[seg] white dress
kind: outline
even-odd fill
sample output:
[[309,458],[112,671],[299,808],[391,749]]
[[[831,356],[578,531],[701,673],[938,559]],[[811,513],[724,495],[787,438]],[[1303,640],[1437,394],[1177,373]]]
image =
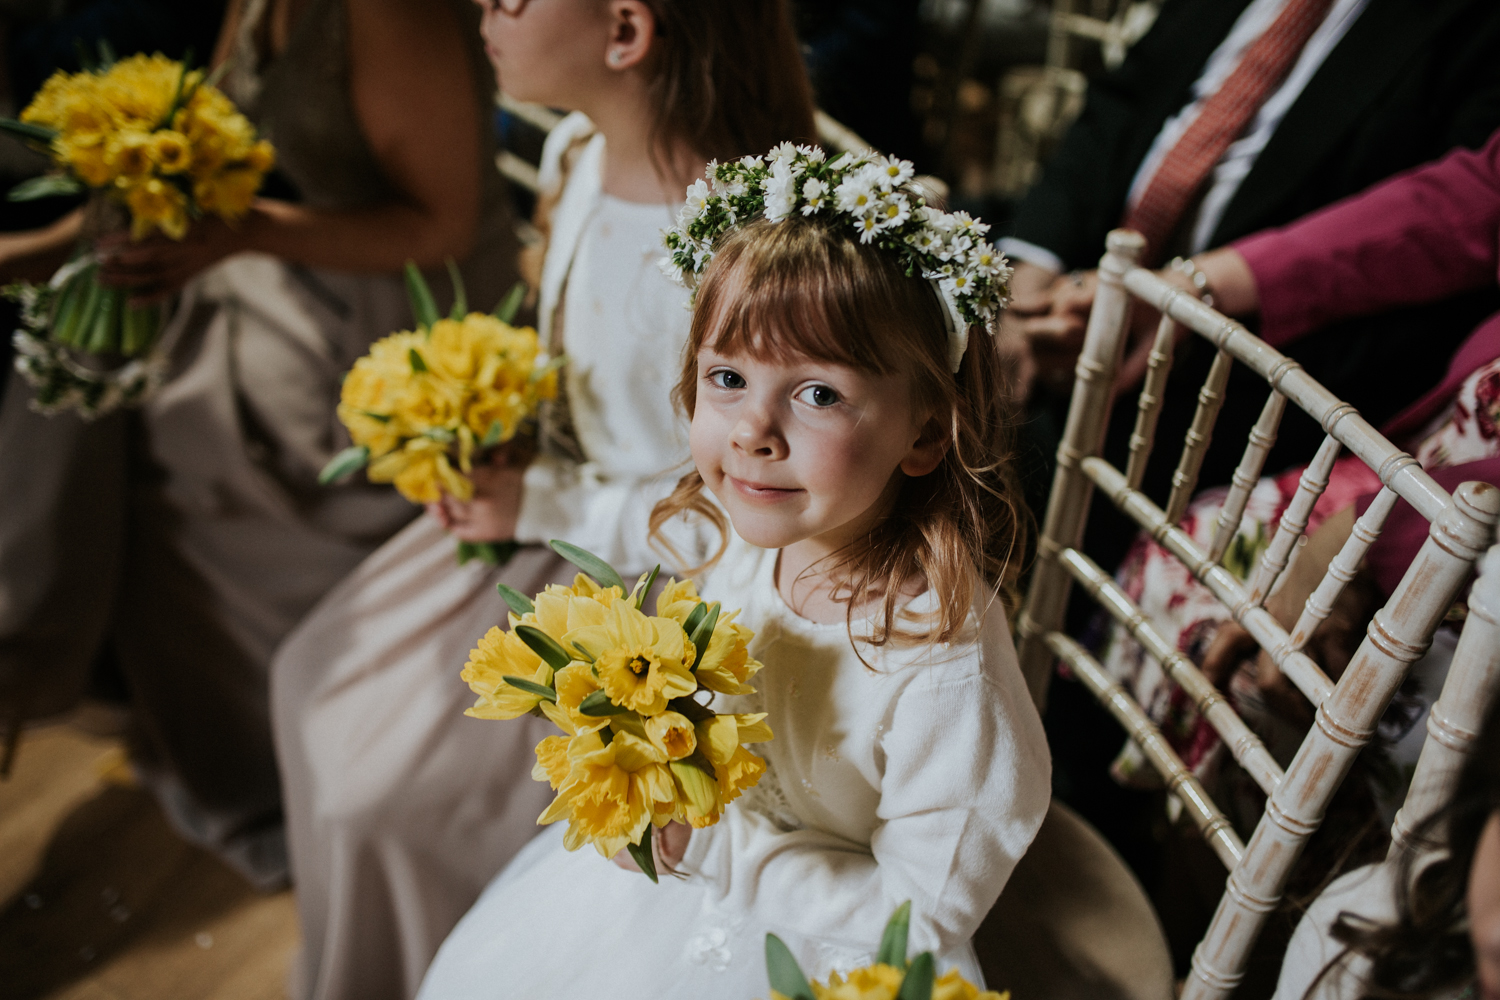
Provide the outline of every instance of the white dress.
[[[504,624],[507,610],[495,588],[502,581],[528,594],[576,572],[542,545],[528,545],[502,570],[455,563],[455,540],[423,515],[358,566],[315,609],[279,649],[272,667],[272,706],[303,939],[298,994],[318,1000],[403,1000],[413,995],[438,945],[498,871],[538,831],[535,822],[551,793],[530,779],[532,749],[548,728],[541,719],[502,724],[463,716],[474,698],[458,676],[468,652],[491,625]],[[674,217],[674,206],[628,204],[600,193],[603,138],[595,135],[571,170],[558,206],[541,289],[540,332],[551,337],[565,311],[569,413],[583,443],[585,463],[544,454],[527,474],[519,540],[540,543],[559,537],[597,551],[626,573],[649,569],[647,517],[654,501],[669,490],[687,456],[685,422],[674,415],[668,395],[691,322],[685,293],[656,269],[662,231]],[[574,115],[549,137],[543,181],[559,183],[561,153],[590,123]]]
[[587,849],[565,851],[560,823],[517,856],[445,942],[422,985],[419,1000],[496,1000],[503,997],[719,998],[741,1000],[768,996],[762,945],[767,931],[782,937],[811,978],[868,963],[892,911],[905,899],[913,902],[910,951],[934,950],[942,966],[958,965],[973,982],[981,978],[969,941],[1042,822],[1050,797],[1050,761],[1043,731],[1019,670],[1002,608],[976,606],[971,639],[948,647],[861,648],[868,666],[860,660],[843,624],[814,624],[790,611],[775,588],[777,554],[736,541],[704,587],[757,633],[751,652],[766,665],[753,681],[759,694],[720,700],[719,710],[765,711],[776,738],[755,748],[767,759],[768,772],[711,827],[693,832],[678,878],[664,876],[658,886]]

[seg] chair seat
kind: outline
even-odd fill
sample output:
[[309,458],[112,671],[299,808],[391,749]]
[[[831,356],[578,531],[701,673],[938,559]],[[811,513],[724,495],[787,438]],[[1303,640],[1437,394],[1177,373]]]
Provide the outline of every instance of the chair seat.
[[1062,803],[1054,801],[1031,847],[1018,864],[1001,897],[975,936],[974,944],[990,989],[1011,991],[1014,997],[1066,1000],[1166,1000],[1175,996],[1171,957],[1161,924],[1142,886],[1116,852],[1093,827]]

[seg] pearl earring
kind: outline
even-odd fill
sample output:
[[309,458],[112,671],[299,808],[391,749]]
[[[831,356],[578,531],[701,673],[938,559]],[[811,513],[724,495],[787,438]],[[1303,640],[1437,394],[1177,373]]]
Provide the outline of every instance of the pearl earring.
[[624,57],[624,54],[618,50],[610,52],[609,61],[612,65],[618,65]]

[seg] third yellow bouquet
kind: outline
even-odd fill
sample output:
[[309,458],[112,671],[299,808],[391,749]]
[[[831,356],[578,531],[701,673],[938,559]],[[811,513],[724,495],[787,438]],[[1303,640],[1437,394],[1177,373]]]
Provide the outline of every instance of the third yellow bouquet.
[[509,629],[491,628],[471,653],[461,675],[479,699],[465,714],[485,719],[511,719],[530,713],[547,717],[563,731],[539,743],[533,777],[549,782],[558,794],[537,822],[568,821],[565,845],[572,851],[589,842],[606,858],[625,848],[654,882],[657,878],[650,840],[651,830],[676,820],[700,829],[718,821],[725,805],[760,780],[766,762],[744,745],[772,739],[764,714],[719,714],[709,707],[715,694],[736,695],[754,692],[747,683],[762,666],[747,652],[753,631],[735,621],[737,615],[700,599],[692,581],[667,581],[649,615],[644,606],[658,571],[645,575],[630,589],[609,564],[576,547],[554,540],[552,548],[582,570],[571,587],[551,585],[533,599],[501,584],[500,591],[510,607]]

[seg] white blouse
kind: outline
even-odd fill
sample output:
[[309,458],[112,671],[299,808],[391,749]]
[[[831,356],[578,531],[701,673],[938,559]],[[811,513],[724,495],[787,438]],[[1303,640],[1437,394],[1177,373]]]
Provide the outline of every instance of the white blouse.
[[[600,556],[628,575],[648,569],[663,556],[648,545],[648,520],[651,509],[688,469],[687,419],[674,410],[670,397],[680,370],[691,319],[688,292],[657,269],[664,252],[661,233],[675,221],[679,205],[631,203],[603,193],[600,186],[605,137],[595,133],[577,157],[555,210],[540,292],[540,327],[544,341],[568,356],[562,375],[571,427],[585,459],[582,463],[544,451],[527,471],[516,536],[520,542],[544,542],[561,537]],[[570,145],[594,128],[587,118],[574,113],[549,134],[542,163],[542,185],[561,183],[561,158]]]
[[[754,748],[768,761],[768,773],[713,826],[693,832],[682,866],[724,912],[761,912],[800,955],[813,961],[821,978],[829,967],[849,966],[872,952],[892,911],[904,900],[912,900],[911,954],[930,949],[954,961],[989,911],[1042,822],[1050,800],[1050,757],[1041,723],[1022,679],[1004,611],[980,592],[967,641],[937,646],[854,648],[845,623],[816,624],[790,611],[776,588],[777,554],[736,540],[704,590],[729,608],[742,607],[740,621],[757,631],[751,653],[766,665],[752,682],[758,694],[723,700],[719,711],[767,711],[775,739]],[[911,608],[925,611],[933,602],[927,595]]]

